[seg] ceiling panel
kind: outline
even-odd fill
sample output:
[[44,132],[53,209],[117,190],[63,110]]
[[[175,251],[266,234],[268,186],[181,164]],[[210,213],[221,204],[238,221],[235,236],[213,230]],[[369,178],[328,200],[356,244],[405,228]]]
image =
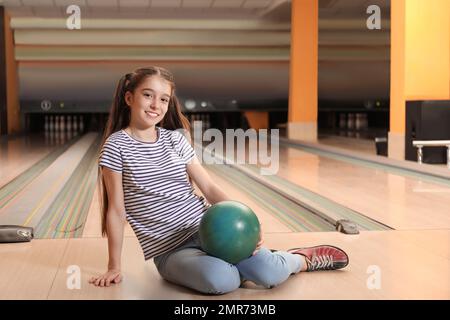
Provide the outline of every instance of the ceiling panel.
[[211,5],[213,1],[214,0],[183,0],[182,2],[182,6],[186,8],[209,8]]
[[[53,7],[66,7],[70,5],[77,5],[82,6],[82,14],[86,17],[94,18],[99,17],[103,18],[108,17],[116,19],[125,18],[138,18],[142,17],[142,11],[136,10],[128,10],[128,8],[145,10],[147,18],[168,18],[222,19],[245,18],[260,19],[268,8],[275,7],[280,3],[288,3],[288,0],[176,0],[22,0],[7,0],[4,2],[6,7],[14,17],[21,16],[22,12],[26,12],[23,16],[29,16],[30,11],[24,10],[9,10],[16,8],[40,7],[50,9]],[[37,17],[48,17],[44,10],[38,10],[35,12],[31,10],[32,14]],[[62,18],[66,17],[63,10],[61,14]],[[137,16],[132,16],[134,12]]]
[[86,30],[82,29],[75,32],[64,30],[28,30],[15,30],[15,41],[16,45],[119,45],[128,45],[195,46],[239,46],[243,47],[254,46],[287,46],[290,42],[290,32],[264,32],[244,31],[240,32],[230,31],[226,31],[196,30],[198,31],[182,30],[117,30],[113,32],[106,30]]
[[[290,41],[289,27],[273,28],[267,25],[271,20],[290,24],[290,0],[22,0],[5,0],[4,4],[13,17],[27,17],[32,16],[46,18],[59,15],[63,25],[67,15],[64,9],[70,4],[82,5],[82,18],[103,19],[114,22],[107,26],[100,26],[75,32],[64,30],[64,26],[57,30],[44,29],[28,18],[30,25],[15,30],[16,40],[22,59],[19,63],[20,91],[21,99],[61,98],[74,99],[82,92],[85,99],[110,99],[116,80],[123,74],[145,64],[159,64],[174,71],[180,95],[200,98],[204,96],[240,99],[287,99],[289,71],[288,53]],[[368,32],[364,27],[367,5],[376,4],[382,8],[382,18],[388,24],[390,0],[320,0],[319,21],[321,28],[319,35],[319,99],[364,99],[372,95],[380,99],[388,97],[390,28],[384,27],[383,32]],[[155,26],[132,26],[124,27],[114,19],[152,21],[163,18],[172,27],[180,29],[184,25],[178,21],[191,19],[198,28],[188,28],[180,30],[154,30]],[[237,26],[235,28],[226,27],[221,31],[206,24],[197,23],[201,21],[221,21]],[[40,57],[55,57],[51,62],[36,62]],[[239,26],[239,21],[255,22],[255,26]],[[97,45],[106,45],[103,51],[95,49]],[[220,46],[225,46],[232,51],[220,50]],[[265,55],[267,60],[261,61],[257,58]],[[33,51],[32,47],[41,47],[40,51]],[[54,61],[69,58],[73,61]],[[115,57],[119,57],[115,61],[105,62]],[[178,46],[182,46],[184,51],[177,51]],[[170,46],[170,50],[165,51],[164,46]]]
[[23,6],[22,2],[20,1],[22,0],[3,0],[3,5],[8,7],[12,7]]
[[119,0],[119,5],[121,8],[132,7],[141,8],[145,8],[149,7],[150,3],[150,0]]
[[21,0],[23,4],[23,5],[28,6],[54,6],[54,4],[53,0]]
[[243,4],[242,8],[246,8],[261,9],[266,8],[274,1],[270,0],[246,0]]
[[[287,98],[289,63],[231,63],[206,62],[192,63],[153,61],[154,64],[167,68],[174,74],[177,90],[180,96],[187,97],[225,99],[260,99]],[[110,100],[116,83],[122,75],[147,64],[139,63],[106,63],[64,64],[53,63],[45,64],[21,63],[19,66],[20,94],[21,100],[45,99],[93,100]],[[83,92],[83,98],[80,99],[79,92]],[[59,90],[54,90],[56,82]]]
[[166,8],[168,7],[173,8],[177,8],[181,7],[181,0],[152,0],[151,3],[151,7],[154,8]]
[[87,2],[88,6],[93,7],[118,7],[118,0],[87,0]]
[[242,5],[244,1],[245,0],[215,0],[212,6],[216,8],[240,8]]
[[74,5],[83,6],[87,6],[87,4],[86,0],[54,0],[56,6],[67,6]]
[[16,6],[18,7],[8,7],[7,11],[9,15],[13,17],[17,17],[17,16],[26,18],[29,17],[36,17],[34,11],[33,13],[32,7]]
[[[32,11],[34,14],[35,15],[40,17],[57,18],[62,16],[63,14],[62,7],[58,7],[54,6],[56,7],[32,7]],[[65,14],[65,9],[64,12]]]

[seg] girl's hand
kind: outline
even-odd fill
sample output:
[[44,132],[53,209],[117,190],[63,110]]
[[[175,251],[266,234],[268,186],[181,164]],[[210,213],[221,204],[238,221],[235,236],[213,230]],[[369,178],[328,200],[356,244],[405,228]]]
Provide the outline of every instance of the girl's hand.
[[264,242],[263,238],[262,237],[262,224],[260,224],[260,228],[259,241],[257,244],[255,251],[251,254],[254,255],[260,250],[262,245]]
[[116,284],[121,282],[123,277],[122,278],[121,271],[118,269],[110,269],[104,274],[99,276],[95,276],[90,279],[89,283],[93,284],[96,286],[104,287],[105,286],[109,287],[112,284]]

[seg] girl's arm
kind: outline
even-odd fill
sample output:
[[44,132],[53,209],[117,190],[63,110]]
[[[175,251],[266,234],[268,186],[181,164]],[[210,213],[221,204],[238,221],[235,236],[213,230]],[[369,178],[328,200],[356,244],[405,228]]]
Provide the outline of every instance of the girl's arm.
[[192,161],[187,165],[187,171],[189,175],[195,183],[199,188],[210,204],[214,204],[218,202],[223,201],[231,200],[212,179],[196,157],[194,157]]
[[108,197],[108,207],[106,219],[109,259],[107,272],[100,276],[94,277],[89,281],[97,286],[108,286],[112,283],[116,283],[120,282],[122,278],[121,271],[121,255],[124,232],[124,228],[126,221],[122,182],[122,174],[113,171],[104,167],[102,170],[103,177]]

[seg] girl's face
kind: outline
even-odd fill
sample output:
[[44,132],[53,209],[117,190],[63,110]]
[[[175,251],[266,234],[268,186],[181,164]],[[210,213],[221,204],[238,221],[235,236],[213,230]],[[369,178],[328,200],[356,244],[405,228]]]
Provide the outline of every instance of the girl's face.
[[128,91],[125,95],[125,100],[131,109],[131,122],[132,122],[141,127],[149,127],[154,126],[162,120],[168,109],[172,88],[169,82],[159,76],[150,76],[145,78],[139,86],[132,93]]

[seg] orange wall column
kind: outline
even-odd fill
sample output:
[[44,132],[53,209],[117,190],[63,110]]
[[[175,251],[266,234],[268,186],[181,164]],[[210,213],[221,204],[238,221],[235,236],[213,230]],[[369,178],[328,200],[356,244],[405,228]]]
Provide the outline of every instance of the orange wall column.
[[289,100],[288,123],[287,128],[288,137],[292,139],[307,140],[317,140],[318,94],[318,0],[293,0],[291,7],[291,40],[290,63]]
[[405,135],[405,0],[397,0],[391,2],[391,56],[390,79],[390,125],[388,137],[388,157],[399,159],[404,159],[405,149],[404,143]]
[[397,0],[391,2],[391,69],[390,108],[390,123],[388,156],[397,159],[404,159],[405,147],[406,101],[411,100],[429,100],[450,99],[450,0],[433,0],[429,1],[415,0]]
[[20,119],[19,94],[18,83],[18,66],[15,57],[13,32],[10,26],[11,17],[7,12],[5,15],[5,25],[4,23],[5,38],[6,76],[7,82],[6,86],[7,106],[7,111],[8,115],[7,119],[8,125],[8,134],[16,133],[21,130]]
[[405,59],[405,90],[406,100],[425,100],[450,99],[449,85],[450,77],[449,71],[450,67],[450,35],[449,31],[450,17],[450,0],[432,0],[428,1],[418,0],[406,0]]

